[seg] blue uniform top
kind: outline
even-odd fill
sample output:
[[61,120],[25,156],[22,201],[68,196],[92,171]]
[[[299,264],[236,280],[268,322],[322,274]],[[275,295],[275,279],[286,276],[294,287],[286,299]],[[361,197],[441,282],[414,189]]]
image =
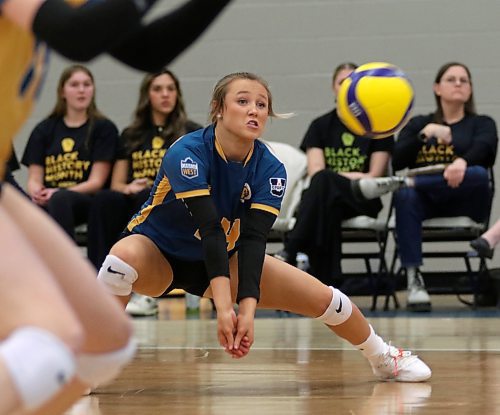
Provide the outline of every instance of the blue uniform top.
[[286,172],[284,166],[271,152],[263,142],[256,140],[252,149],[243,162],[228,161],[215,137],[213,124],[206,128],[187,134],[175,142],[165,154],[149,198],[127,226],[129,231],[147,236],[163,251],[180,259],[191,261],[203,260],[202,246],[198,231],[191,216],[182,199],[198,196],[211,195],[219,215],[223,229],[226,235],[227,251],[231,252],[237,249],[240,232],[240,220],[245,209],[260,209],[278,215],[286,186]]

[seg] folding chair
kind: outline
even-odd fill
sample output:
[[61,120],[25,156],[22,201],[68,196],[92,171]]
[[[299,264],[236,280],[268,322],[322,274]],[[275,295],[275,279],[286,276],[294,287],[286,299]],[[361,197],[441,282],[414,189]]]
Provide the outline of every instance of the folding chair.
[[[366,274],[370,280],[371,292],[373,297],[372,309],[376,308],[379,283],[382,277],[387,275],[388,268],[385,259],[386,245],[388,237],[387,217],[375,219],[367,216],[358,216],[342,222],[342,243],[371,244],[371,250],[343,252],[342,259],[363,259],[366,269]],[[295,214],[301,199],[302,193],[308,186],[309,180],[307,173],[307,160],[304,153],[288,144],[276,142],[267,142],[272,151],[277,155],[284,164],[287,171],[287,188],[280,213],[273,227],[269,238],[270,242],[282,242],[286,232],[292,230],[295,224]],[[370,262],[374,259],[379,261],[378,269],[375,273]],[[387,309],[389,300],[386,299],[385,309]],[[393,296],[395,303],[397,299]]]
[[277,157],[283,162],[287,173],[287,185],[280,212],[272,228],[269,238],[270,241],[283,241],[285,233],[293,229],[296,220],[295,215],[296,210],[300,201],[303,190],[307,187],[307,161],[306,156],[303,152],[289,144],[279,142],[267,141],[266,143]]
[[[350,277],[368,276],[372,300],[371,310],[374,311],[377,306],[377,299],[385,282],[383,290],[386,294],[383,310],[388,310],[391,297],[394,303],[395,308],[400,307],[390,279],[386,259],[386,250],[389,232],[388,222],[390,215],[390,208],[387,213],[381,212],[377,218],[365,216],[357,216],[342,222],[342,260],[356,260],[363,259],[365,266],[366,274],[352,273],[343,272],[343,276]],[[371,262],[373,260],[378,261],[378,266],[374,272]],[[349,249],[349,244],[354,244],[357,249]]]

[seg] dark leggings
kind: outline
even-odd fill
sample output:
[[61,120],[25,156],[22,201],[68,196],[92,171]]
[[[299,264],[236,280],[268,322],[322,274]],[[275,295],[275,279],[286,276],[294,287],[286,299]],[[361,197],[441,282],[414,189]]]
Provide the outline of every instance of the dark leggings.
[[88,230],[87,243],[88,257],[97,269],[99,268],[112,247],[116,243],[124,229],[133,215],[138,212],[142,205],[147,199],[151,190],[149,188],[133,195],[126,195],[122,193],[110,190],[103,190],[99,192],[94,196],[90,209],[88,217]]
[[54,193],[47,204],[46,209],[48,213],[65,231],[71,238],[75,239],[75,226],[82,224],[87,222],[90,207],[93,195],[85,194],[63,189]]
[[355,199],[351,190],[351,180],[332,171],[325,169],[315,174],[312,178],[309,188],[304,192],[300,204],[295,227],[287,236],[285,244],[285,249],[293,258],[299,250],[308,254],[311,267],[311,273],[325,284],[332,285],[338,285],[341,281],[341,259],[342,255],[341,238],[341,221],[360,215],[364,215],[376,218],[382,207],[381,201],[378,199],[362,202]]

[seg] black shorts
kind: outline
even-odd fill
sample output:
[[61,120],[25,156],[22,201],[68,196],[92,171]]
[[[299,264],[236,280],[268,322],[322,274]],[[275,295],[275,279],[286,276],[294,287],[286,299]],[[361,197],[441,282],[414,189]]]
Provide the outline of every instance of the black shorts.
[[174,289],[179,288],[189,293],[199,296],[203,296],[203,295],[210,284],[210,280],[207,274],[204,261],[188,261],[177,258],[163,251],[161,251],[169,263],[173,271],[173,280],[171,284],[167,289],[165,293],[172,291]]
[[[203,295],[210,284],[210,280],[206,271],[204,261],[191,261],[183,260],[169,254],[162,250],[157,246],[160,251],[169,263],[173,271],[173,281],[163,294],[166,294],[173,290],[178,288],[198,296],[203,296]],[[120,239],[135,234],[125,229],[120,236]]]

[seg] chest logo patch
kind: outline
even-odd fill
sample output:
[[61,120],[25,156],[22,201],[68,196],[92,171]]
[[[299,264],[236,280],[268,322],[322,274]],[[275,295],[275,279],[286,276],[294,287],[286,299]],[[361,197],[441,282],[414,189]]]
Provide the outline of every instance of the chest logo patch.
[[75,145],[75,141],[71,138],[69,137],[67,137],[61,140],[61,146],[64,152],[67,153],[72,151]]
[[251,189],[248,183],[245,183],[243,187],[242,192],[240,198],[241,202],[243,202],[246,200],[250,200],[252,195],[251,190]]
[[344,146],[349,147],[353,145],[355,137],[350,133],[348,132],[344,132],[341,137],[342,143],[343,141]]
[[282,178],[271,178],[269,179],[270,183],[270,192],[273,196],[278,197],[282,197],[284,194],[286,186],[286,179]]
[[159,136],[155,136],[152,140],[152,148],[155,149],[159,149],[163,147],[165,142],[164,142],[163,138]]
[[189,157],[188,157],[183,160],[180,161],[181,175],[186,178],[191,179],[198,177],[198,163],[193,160]]

